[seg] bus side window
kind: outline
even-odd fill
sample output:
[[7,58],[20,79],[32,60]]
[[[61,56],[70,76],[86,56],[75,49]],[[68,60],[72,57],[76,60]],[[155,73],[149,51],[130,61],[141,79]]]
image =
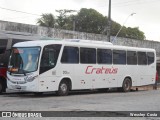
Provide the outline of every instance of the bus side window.
[[137,52],[135,51],[127,51],[127,64],[130,65],[137,65]]
[[80,48],[76,47],[65,46],[63,52],[61,60],[62,63],[70,63],[74,64],[79,63],[79,49]]
[[126,51],[120,50],[113,50],[113,64],[118,64],[122,65],[126,64]]
[[154,63],[155,57],[154,58],[154,53],[152,52],[147,52],[147,57],[148,63],[147,61],[148,65],[149,65],[153,63]]
[[147,57],[146,52],[138,52],[138,65],[147,65]]
[[108,49],[97,49],[97,60],[98,64],[112,64],[112,50]]
[[96,62],[96,49],[94,48],[80,48],[80,59],[81,63],[86,64],[95,64]]

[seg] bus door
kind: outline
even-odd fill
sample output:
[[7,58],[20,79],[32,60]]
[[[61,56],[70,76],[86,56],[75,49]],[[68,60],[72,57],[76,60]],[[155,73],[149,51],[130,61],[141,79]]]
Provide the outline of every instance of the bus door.
[[61,69],[57,66],[57,62],[59,54],[61,47],[61,45],[48,45],[44,47],[42,51],[43,51],[40,64],[40,70],[39,83],[40,81],[39,85],[40,91],[52,91],[56,89],[54,86],[56,81],[55,80],[57,72],[58,74],[57,70]]

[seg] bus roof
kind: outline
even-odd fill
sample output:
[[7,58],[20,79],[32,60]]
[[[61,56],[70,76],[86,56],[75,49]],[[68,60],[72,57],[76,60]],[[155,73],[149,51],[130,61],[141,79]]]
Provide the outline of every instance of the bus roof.
[[55,44],[60,44],[67,45],[84,47],[97,48],[107,48],[112,49],[125,50],[125,49],[133,51],[141,50],[142,51],[156,51],[153,49],[149,48],[145,48],[131,47],[125,46],[113,45],[112,43],[108,42],[99,41],[89,40],[71,39],[57,39],[53,40],[55,39],[51,40],[50,39],[48,40],[39,40],[33,41],[21,42],[17,43],[12,47],[27,47],[42,46],[42,47],[46,45]]

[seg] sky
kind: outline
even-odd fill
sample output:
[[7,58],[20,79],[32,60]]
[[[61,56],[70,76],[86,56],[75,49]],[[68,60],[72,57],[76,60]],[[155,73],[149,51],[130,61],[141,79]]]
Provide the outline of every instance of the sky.
[[[55,15],[56,17],[57,13],[56,14],[55,10],[64,9],[68,9],[77,10],[77,12],[82,8],[92,8],[96,10],[105,16],[108,16],[108,6],[109,0],[0,0],[0,20],[15,22],[36,25],[36,20],[41,17],[40,15],[44,13],[51,13]],[[160,43],[160,13],[159,15],[160,7],[160,0],[111,0],[112,1],[111,16],[112,20],[113,20],[127,27],[139,27],[140,30],[144,32],[147,40],[159,41]],[[34,15],[16,12],[14,11],[10,11],[2,8],[5,8],[34,14]],[[137,13],[132,16],[129,16],[133,13]]]

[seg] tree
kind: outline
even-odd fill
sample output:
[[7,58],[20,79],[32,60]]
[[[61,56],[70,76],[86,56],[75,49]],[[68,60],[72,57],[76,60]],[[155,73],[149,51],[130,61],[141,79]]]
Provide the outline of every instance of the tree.
[[76,22],[76,15],[71,15],[67,17],[66,16],[66,20],[65,29],[70,30],[75,30],[74,27],[74,26]]
[[67,14],[72,13],[77,11],[73,10],[62,9],[60,10],[56,10],[57,13],[58,11],[59,15],[57,17],[57,23],[59,27],[59,28],[63,29],[67,29],[69,22],[71,22],[70,17],[67,16]]
[[107,22],[105,17],[101,14],[95,10],[94,9],[90,9],[82,8],[78,14],[75,19],[76,19],[76,31],[84,32],[95,33],[99,34],[103,32],[105,27],[106,22]]
[[56,21],[54,15],[50,13],[45,13],[47,14],[42,14],[42,17],[37,20],[37,24],[41,26],[54,28]]
[[[71,14],[77,11],[73,10],[68,10],[64,9],[55,11],[59,13],[56,20],[55,17],[50,13],[46,14],[42,14],[42,17],[37,20],[37,24],[41,25],[40,26],[50,27],[54,28],[56,23],[56,27],[60,28],[61,29],[73,30],[75,24],[75,29],[76,31],[92,33],[99,34],[107,34],[107,19],[109,19],[105,16],[104,16],[97,11],[93,9],[82,8],[76,15]],[[144,40],[145,38],[145,36],[143,32],[138,29],[140,28],[136,27],[134,28],[128,27],[127,29],[124,25],[123,27],[120,32],[119,31],[118,37],[124,37],[134,39]],[[111,36],[116,36],[116,35],[122,26],[118,23],[112,20],[111,29]]]
[[[122,26],[118,23],[114,21],[112,21],[111,30],[111,36],[116,36],[116,35],[121,27]],[[120,37],[120,34],[119,35]]]
[[127,28],[126,37],[129,38],[135,39],[144,40],[145,38],[145,36],[143,32],[138,29],[140,28],[137,27],[133,28],[129,27]]

